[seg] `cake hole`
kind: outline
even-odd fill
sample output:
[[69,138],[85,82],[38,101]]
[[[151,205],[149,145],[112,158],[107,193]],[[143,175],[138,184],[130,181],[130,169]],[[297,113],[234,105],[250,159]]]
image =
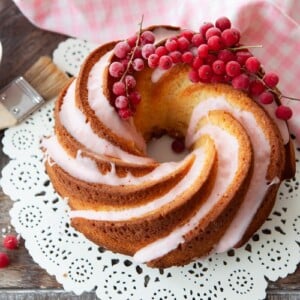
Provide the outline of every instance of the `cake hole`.
[[174,140],[173,138],[167,135],[164,135],[158,138],[156,137],[151,139],[147,146],[147,152],[149,157],[153,158],[159,162],[161,163],[164,162],[168,162],[173,161],[177,162],[182,160],[186,157],[189,152],[186,148],[182,153],[177,153],[172,150],[172,144]]

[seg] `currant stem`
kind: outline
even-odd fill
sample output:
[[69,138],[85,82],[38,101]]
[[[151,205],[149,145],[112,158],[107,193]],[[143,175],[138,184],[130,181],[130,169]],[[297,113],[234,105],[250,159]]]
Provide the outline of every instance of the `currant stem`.
[[237,47],[235,48],[228,48],[228,50],[233,50],[235,51],[240,50],[244,50],[254,48],[261,48],[264,46],[260,45],[252,45],[246,46],[246,45],[244,46]]
[[280,98],[285,98],[290,100],[299,101],[300,101],[300,99],[298,98],[291,97],[283,95],[280,95]]
[[[139,44],[141,35],[142,33],[142,27],[144,16],[143,14],[140,23],[138,24],[139,26],[139,31],[135,46],[130,57],[129,62],[128,61],[127,67],[120,80],[122,82],[127,74],[129,70],[130,66],[131,66],[133,61],[134,55]],[[126,87],[126,91],[128,94],[127,85]]]

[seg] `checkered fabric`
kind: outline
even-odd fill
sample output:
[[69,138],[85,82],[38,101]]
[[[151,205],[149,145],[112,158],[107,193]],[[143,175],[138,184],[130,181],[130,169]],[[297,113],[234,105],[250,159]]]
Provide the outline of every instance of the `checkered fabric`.
[[[266,71],[274,71],[280,75],[279,87],[284,95],[300,98],[300,85],[298,81],[300,77],[300,0],[272,0],[268,1],[256,0],[228,0],[224,1],[214,0],[109,0],[53,0],[49,1],[39,0],[14,0],[26,17],[36,25],[42,28],[66,34],[99,43],[106,42],[115,39],[122,39],[132,35],[137,29],[142,15],[144,15],[144,27],[155,24],[169,24],[197,30],[203,21],[213,21],[219,17],[225,15],[231,19],[234,27],[238,28],[242,34],[242,43],[249,45],[260,44],[264,47],[253,51],[263,64]],[[300,140],[300,102],[292,101],[286,101],[288,105],[293,109],[294,115],[290,123],[291,128]]]

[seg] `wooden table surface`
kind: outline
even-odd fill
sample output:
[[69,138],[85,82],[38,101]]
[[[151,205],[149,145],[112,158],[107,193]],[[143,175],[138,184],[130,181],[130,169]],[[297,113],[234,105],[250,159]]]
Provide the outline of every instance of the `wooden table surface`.
[[[36,28],[28,22],[11,0],[0,0],[0,39],[2,43],[4,55],[0,67],[0,89],[8,83],[15,77],[21,74],[28,68],[42,55],[51,55],[58,43],[66,39],[66,36],[44,31]],[[4,269],[0,269],[0,300],[7,299],[96,299],[94,293],[86,293],[79,297],[62,289],[61,285],[57,283],[54,277],[49,275],[35,263],[32,260],[24,246],[23,239],[21,241],[19,249],[8,252],[11,259],[11,265]],[[270,282],[267,290],[268,294],[267,299],[278,300],[293,300],[300,299],[300,266],[295,273],[290,275],[286,278],[274,282]],[[7,195],[4,195],[0,187],[0,230],[10,225],[9,213],[12,203]],[[2,143],[0,149],[0,170],[4,167],[9,159],[2,153]],[[0,251],[4,251],[2,244],[2,239],[0,236]],[[0,131],[0,142],[4,133]]]

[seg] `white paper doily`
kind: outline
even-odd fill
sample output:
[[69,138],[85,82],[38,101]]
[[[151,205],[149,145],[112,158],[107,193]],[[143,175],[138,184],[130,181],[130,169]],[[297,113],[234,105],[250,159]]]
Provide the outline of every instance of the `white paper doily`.
[[[3,190],[15,202],[10,212],[12,224],[25,240],[25,244],[34,260],[50,274],[55,276],[67,291],[72,291],[77,294],[94,290],[100,299],[205,299],[265,299],[267,283],[266,279],[275,280],[295,271],[296,267],[300,260],[300,225],[299,170],[293,180],[288,180],[282,184],[275,207],[269,218],[246,246],[238,250],[232,250],[227,253],[212,256],[204,261],[198,261],[183,267],[176,267],[164,270],[151,269],[143,265],[137,265],[128,257],[107,251],[93,244],[70,227],[68,215],[69,209],[66,204],[54,191],[44,170],[43,157],[39,147],[40,137],[51,134],[53,123],[53,102],[49,102],[19,126],[6,130],[3,140],[3,150],[11,159],[7,166],[3,169],[1,183]],[[72,38],[59,45],[54,54],[54,61],[70,74],[77,74],[80,63],[94,46]],[[300,148],[296,149],[296,156],[300,158]],[[297,159],[297,171],[300,163]]]

